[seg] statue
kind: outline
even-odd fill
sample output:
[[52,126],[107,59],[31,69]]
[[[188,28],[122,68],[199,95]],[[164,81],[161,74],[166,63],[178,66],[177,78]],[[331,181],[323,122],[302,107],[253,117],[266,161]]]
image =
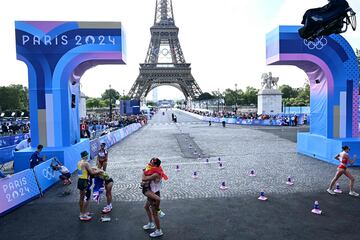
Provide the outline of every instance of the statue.
[[277,88],[278,85],[277,84],[279,80],[279,77],[272,77],[272,73],[270,72],[268,73],[263,73],[261,79],[262,77],[262,84],[261,82],[262,89],[273,89],[273,87]]

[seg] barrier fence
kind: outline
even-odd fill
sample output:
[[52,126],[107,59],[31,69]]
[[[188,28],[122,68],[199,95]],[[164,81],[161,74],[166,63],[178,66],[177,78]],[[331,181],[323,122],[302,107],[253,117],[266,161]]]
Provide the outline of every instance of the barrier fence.
[[34,173],[32,169],[28,169],[21,172],[17,173],[13,175],[9,178],[0,179],[0,216],[4,215],[13,209],[20,206],[33,199],[40,195],[40,191]]
[[18,135],[0,137],[0,164],[4,164],[4,163],[12,161],[14,156],[13,153],[17,144],[26,138],[30,137],[29,136],[29,134],[16,134]]
[[[53,158],[38,165],[33,169],[28,169],[15,174],[10,177],[0,179],[0,216],[1,216],[41,195],[51,187],[56,184],[59,180],[60,173],[57,171],[52,169],[51,164]],[[95,140],[91,140],[91,152],[92,158],[97,155],[100,143],[105,142],[108,148],[122,140],[129,135],[141,128],[145,124],[135,123],[126,127],[110,133]]]
[[[272,126],[282,126],[285,124],[284,120],[280,119],[268,119],[264,120],[254,119],[244,119],[233,117],[235,118],[216,117],[212,117],[204,116],[186,111],[175,109],[177,110],[192,116],[200,120],[205,121],[209,121],[217,123],[220,123],[224,121],[229,124],[246,125],[251,125]],[[297,115],[298,117],[298,125],[303,124],[304,120],[304,114],[300,114],[302,115]],[[308,117],[307,115],[307,123],[309,123],[310,119],[309,115]]]
[[6,147],[18,144],[18,143],[24,139],[29,137],[29,134],[18,134],[16,135],[0,137],[0,148]]

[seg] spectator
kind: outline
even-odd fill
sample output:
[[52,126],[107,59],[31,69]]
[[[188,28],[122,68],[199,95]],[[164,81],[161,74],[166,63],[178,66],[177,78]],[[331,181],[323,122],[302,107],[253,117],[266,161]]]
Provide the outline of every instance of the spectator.
[[45,160],[45,156],[42,157],[42,159],[39,155],[43,148],[43,145],[39,144],[41,145],[38,145],[36,151],[31,155],[30,162],[30,168],[33,168],[39,164],[41,163],[39,162],[44,162]]
[[31,147],[31,138],[28,138],[23,140],[18,144],[16,145],[15,150],[15,151],[19,151],[26,148]]

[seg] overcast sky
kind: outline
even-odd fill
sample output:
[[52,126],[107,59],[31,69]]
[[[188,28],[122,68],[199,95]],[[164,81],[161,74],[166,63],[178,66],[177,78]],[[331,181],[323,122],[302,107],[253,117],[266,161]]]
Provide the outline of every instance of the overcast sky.
[[[287,84],[297,88],[303,86],[306,76],[302,71],[294,67],[282,66],[275,66],[267,67],[265,63],[265,34],[279,25],[299,25],[305,11],[310,8],[319,7],[327,3],[328,0],[173,0],[174,14],[176,25],[180,28],[179,37],[181,45],[186,61],[192,64],[192,73],[203,92],[220,89],[220,91],[237,86],[243,89],[247,86],[260,87],[262,73],[271,71],[276,76],[280,77],[279,84]],[[24,63],[16,60],[14,20],[30,20],[91,21],[120,21],[125,26],[127,47],[127,65],[99,66],[89,70],[81,78],[82,90],[89,97],[99,97],[110,85],[121,93],[128,93],[139,73],[139,64],[144,62],[150,39],[150,33],[149,29],[153,23],[155,4],[156,0],[106,0],[100,1],[86,0],[64,0],[55,2],[47,0],[8,1],[0,9],[0,46],[1,70],[0,85],[19,84],[28,85],[27,74],[27,69]],[[158,87],[158,93],[159,99],[168,98],[183,98],[182,93],[173,87]],[[360,32],[349,31],[344,35],[355,48],[360,48]],[[360,15],[360,0],[348,0],[351,7]]]

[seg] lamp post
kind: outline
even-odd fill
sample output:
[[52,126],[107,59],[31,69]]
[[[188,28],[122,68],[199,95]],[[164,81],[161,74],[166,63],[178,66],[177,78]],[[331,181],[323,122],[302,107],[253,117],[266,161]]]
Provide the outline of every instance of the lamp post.
[[235,115],[237,112],[237,94],[238,96],[237,91],[237,83],[235,83]]
[[109,99],[110,97],[109,105],[110,103],[109,108],[109,112],[110,122],[112,119],[112,96],[111,89],[111,85],[109,85]]

